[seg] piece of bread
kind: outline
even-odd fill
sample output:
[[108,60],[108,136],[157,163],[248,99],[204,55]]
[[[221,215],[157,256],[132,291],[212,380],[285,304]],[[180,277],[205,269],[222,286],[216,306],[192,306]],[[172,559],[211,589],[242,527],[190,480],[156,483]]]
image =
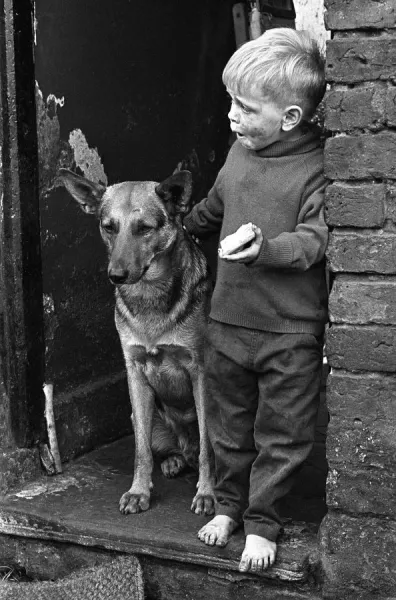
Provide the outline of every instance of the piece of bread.
[[230,235],[226,237],[220,242],[219,253],[222,256],[232,254],[240,250],[243,246],[251,241],[255,238],[255,233],[252,226],[252,222],[241,226],[237,231]]

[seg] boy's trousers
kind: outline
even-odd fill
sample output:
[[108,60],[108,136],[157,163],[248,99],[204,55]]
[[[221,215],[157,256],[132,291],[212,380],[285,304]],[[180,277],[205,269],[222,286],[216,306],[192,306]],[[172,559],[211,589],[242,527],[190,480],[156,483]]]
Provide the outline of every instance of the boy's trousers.
[[215,455],[216,479],[216,514],[226,515],[238,522],[244,522],[245,535],[254,534],[275,541],[281,528],[281,521],[276,510],[276,504],[292,487],[295,473],[309,454],[313,444],[321,380],[323,352],[323,337],[305,333],[274,333],[230,325],[210,320],[208,328],[208,341],[205,359],[209,401],[207,413],[209,434]]

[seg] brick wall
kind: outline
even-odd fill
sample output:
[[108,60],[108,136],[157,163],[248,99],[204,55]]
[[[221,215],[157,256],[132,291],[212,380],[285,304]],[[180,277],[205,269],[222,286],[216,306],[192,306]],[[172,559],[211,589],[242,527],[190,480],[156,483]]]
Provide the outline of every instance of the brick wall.
[[333,281],[330,299],[331,324],[327,339],[327,352],[331,373],[329,377],[327,399],[331,418],[328,431],[327,453],[329,462],[327,489],[328,514],[320,527],[320,545],[324,576],[323,598],[345,599],[387,599],[396,595],[396,284],[396,128],[396,0],[326,0],[326,25],[333,33],[327,47],[327,76],[330,86],[326,99],[326,127],[332,134],[325,143],[325,173],[331,181],[326,194],[326,216],[331,232],[327,255]]

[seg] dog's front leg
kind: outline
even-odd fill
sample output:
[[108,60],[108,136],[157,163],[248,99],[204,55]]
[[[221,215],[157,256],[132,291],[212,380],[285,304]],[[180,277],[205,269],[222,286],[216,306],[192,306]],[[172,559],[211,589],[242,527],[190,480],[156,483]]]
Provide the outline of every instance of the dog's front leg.
[[193,391],[197,414],[199,430],[200,447],[199,458],[199,477],[197,485],[197,492],[192,502],[191,510],[197,514],[201,514],[210,515],[214,513],[215,498],[214,494],[213,453],[209,440],[205,415],[206,397],[206,390],[203,369],[199,367],[197,371],[192,375]]
[[153,486],[152,482],[153,460],[151,448],[151,440],[154,405],[154,392],[147,382],[144,374],[141,369],[132,362],[127,363],[128,383],[132,409],[132,421],[134,429],[135,443],[134,476],[131,488],[123,494],[120,500],[120,510],[122,514],[136,513],[149,509],[151,491]]

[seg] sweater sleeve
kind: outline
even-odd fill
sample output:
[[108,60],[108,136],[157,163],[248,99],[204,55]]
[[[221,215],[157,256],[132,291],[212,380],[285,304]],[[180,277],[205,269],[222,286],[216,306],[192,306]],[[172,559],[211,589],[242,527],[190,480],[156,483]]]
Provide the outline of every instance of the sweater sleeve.
[[252,267],[262,267],[267,269],[282,268],[304,271],[323,259],[328,241],[328,229],[325,222],[324,213],[324,193],[327,183],[321,169],[312,174],[307,183],[303,197],[300,211],[298,216],[296,228],[293,232],[285,232],[272,239],[264,239],[260,252],[256,260],[248,265]]
[[220,184],[222,169],[219,173],[213,186],[206,197],[193,207],[189,214],[184,219],[183,224],[189,233],[199,238],[205,238],[216,232],[220,231],[222,225],[224,210],[223,200],[221,194],[221,188]]

